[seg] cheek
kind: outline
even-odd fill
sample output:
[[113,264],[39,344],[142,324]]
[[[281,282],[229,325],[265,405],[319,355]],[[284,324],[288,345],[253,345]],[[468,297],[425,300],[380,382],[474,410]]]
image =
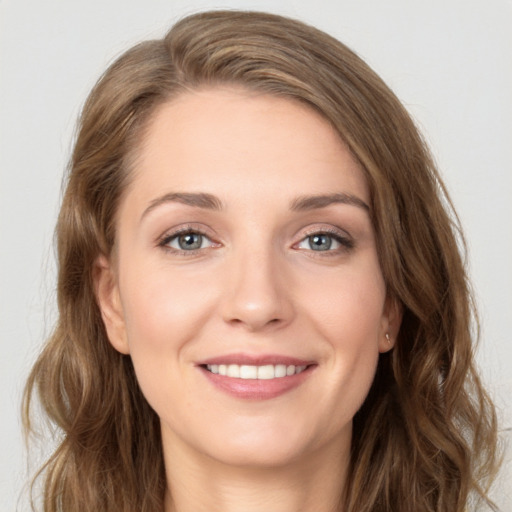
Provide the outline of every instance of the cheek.
[[163,382],[173,376],[179,377],[182,367],[179,363],[186,357],[187,350],[194,341],[205,322],[205,318],[215,302],[210,286],[199,275],[192,280],[181,272],[172,272],[158,264],[147,265],[134,265],[129,268],[122,269],[120,286],[127,338],[131,357],[142,388],[151,387],[157,382]]
[[377,263],[371,260],[355,268],[338,269],[322,279],[309,278],[301,287],[303,295],[301,302],[306,312],[310,314],[318,328],[323,329],[325,335],[333,345],[337,345],[362,349],[367,344],[375,344],[375,348],[382,330],[386,292],[384,281]]
[[131,357],[141,390],[151,406],[159,414],[168,410],[169,403],[180,404],[184,401],[183,384],[189,378],[190,366],[183,363],[188,361],[187,354],[198,338],[208,312],[214,302],[212,295],[201,280],[193,282],[177,273],[172,273],[154,264],[145,268],[137,265],[125,270],[120,286],[123,306],[127,338]]
[[[354,414],[365,399],[374,377],[379,355],[379,344],[384,333],[385,285],[377,264],[364,265],[359,269],[333,274],[332,278],[318,282],[312,281],[308,283],[309,299],[302,302],[310,320],[320,338],[324,340],[326,349],[324,352],[325,364],[330,367],[332,382],[331,393],[325,396],[325,400],[332,402],[325,407],[332,411],[339,410],[341,415]],[[338,407],[341,402],[345,407]]]
[[161,264],[134,266],[124,272],[120,285],[127,330],[131,344],[137,344],[143,339],[147,342],[151,342],[164,345],[173,344],[173,340],[180,337],[187,338],[187,331],[193,331],[201,325],[201,319],[215,301],[213,290],[212,276],[197,272],[192,276],[187,272],[171,271]]

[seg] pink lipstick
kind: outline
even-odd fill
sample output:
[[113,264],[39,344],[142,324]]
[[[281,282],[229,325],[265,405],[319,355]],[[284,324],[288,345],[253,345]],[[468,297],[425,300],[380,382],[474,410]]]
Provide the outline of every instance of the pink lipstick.
[[199,363],[198,367],[209,381],[219,389],[237,398],[264,400],[274,398],[294,389],[307,379],[317,365],[312,361],[278,355],[261,355],[229,354],[208,359]]

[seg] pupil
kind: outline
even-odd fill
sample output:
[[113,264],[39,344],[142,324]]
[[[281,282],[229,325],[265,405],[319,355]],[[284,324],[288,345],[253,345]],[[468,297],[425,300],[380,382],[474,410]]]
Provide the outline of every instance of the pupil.
[[187,233],[179,237],[179,244],[180,248],[186,250],[190,250],[197,249],[201,247],[202,240],[202,236],[198,234],[194,233]]
[[314,235],[310,237],[310,247],[314,250],[326,250],[330,249],[332,241],[330,237],[326,235],[320,234],[318,235]]

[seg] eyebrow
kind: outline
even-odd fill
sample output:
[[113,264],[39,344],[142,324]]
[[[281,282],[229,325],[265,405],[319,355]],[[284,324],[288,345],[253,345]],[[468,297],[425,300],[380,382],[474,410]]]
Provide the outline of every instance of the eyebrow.
[[[176,202],[190,206],[217,211],[221,211],[224,207],[222,201],[217,197],[211,194],[205,193],[196,193],[172,192],[163,195],[153,200],[145,210],[141,216],[141,221],[153,210],[163,204]],[[358,207],[370,212],[369,206],[363,200],[352,194],[340,193],[331,193],[333,194],[311,195],[301,196],[293,200],[290,205],[291,211],[305,211],[324,208],[332,204],[345,204]]]
[[345,204],[362,208],[367,211],[371,211],[367,203],[355,195],[343,193],[332,193],[334,194],[312,195],[308,195],[299,197],[292,201],[291,206],[291,211],[304,211],[323,208],[333,204]]
[[172,192],[154,199],[144,211],[141,216],[141,220],[149,214],[153,210],[163,204],[173,202],[181,203],[189,206],[219,211],[223,209],[223,204],[216,196],[206,193],[194,193]]

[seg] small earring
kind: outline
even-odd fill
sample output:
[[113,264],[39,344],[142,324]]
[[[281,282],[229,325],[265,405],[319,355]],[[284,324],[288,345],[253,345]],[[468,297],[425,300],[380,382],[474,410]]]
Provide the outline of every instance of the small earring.
[[391,341],[389,333],[386,333],[385,335],[388,345],[391,345],[392,342]]

